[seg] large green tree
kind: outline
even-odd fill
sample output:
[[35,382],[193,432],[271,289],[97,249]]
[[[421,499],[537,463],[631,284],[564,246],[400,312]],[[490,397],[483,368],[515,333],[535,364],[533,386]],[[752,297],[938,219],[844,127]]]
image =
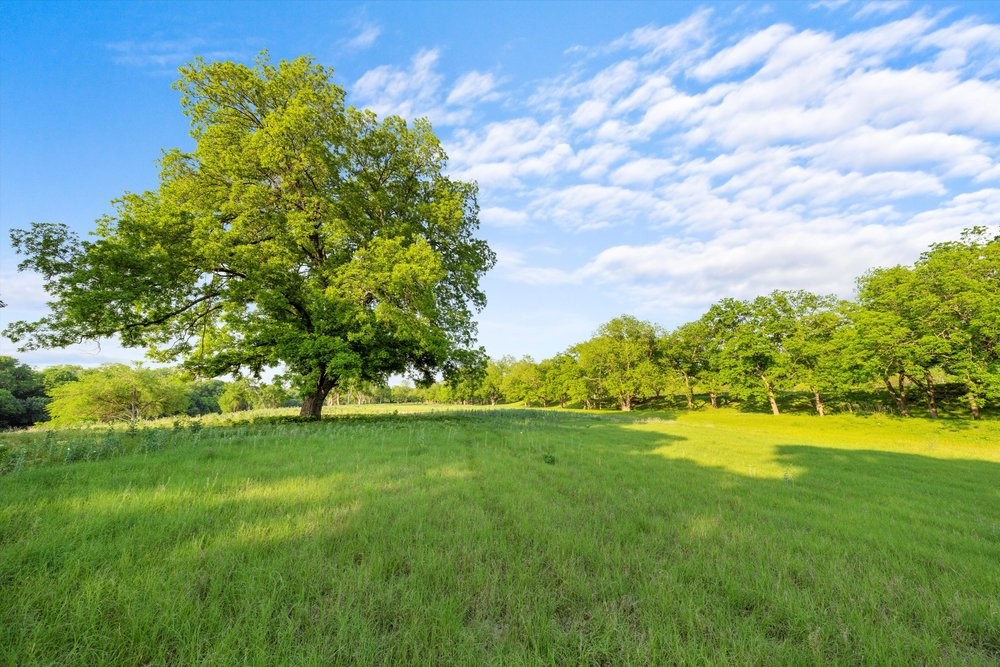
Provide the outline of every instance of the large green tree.
[[1000,397],[1000,237],[990,235],[984,227],[966,230],[959,241],[933,244],[912,267],[898,266],[871,270],[858,280],[860,308],[852,315],[862,350],[859,356],[886,385],[902,414],[908,414],[905,391],[907,384],[917,387],[925,397],[929,413],[936,418],[938,411],[934,377],[942,375],[965,385],[967,402],[974,418],[979,418],[982,403]]
[[36,322],[11,324],[5,334],[30,349],[118,335],[126,346],[152,346],[157,360],[183,358],[190,369],[209,377],[240,370],[255,373],[282,362],[297,377],[305,415],[318,416],[326,394],[348,379],[383,382],[389,374],[409,372],[426,382],[480,360],[473,313],[486,304],[478,281],[496,260],[486,243],[474,237],[478,224],[477,185],[450,179],[444,174],[447,157],[427,120],[379,119],[371,112],[346,106],[344,90],[332,81],[333,72],[305,57],[274,64],[264,53],[253,65],[197,60],[183,68],[176,84],[195,144],[191,152],[174,149],[163,154],[159,188],[140,194],[126,194],[114,203],[114,214],[99,220],[94,241],[81,241],[63,225],[43,223],[12,233],[13,245],[28,258],[19,266],[41,273],[52,300],[52,314]]
[[[719,347],[719,360],[721,373],[735,394],[746,397],[764,394],[774,415],[780,412],[777,400],[778,392],[793,385],[796,379],[796,371],[812,363],[808,358],[820,354],[803,340],[816,325],[812,320],[835,305],[833,297],[822,297],[803,291],[778,291],[746,301],[727,298],[713,304],[702,320],[713,333]],[[817,412],[822,412],[822,405],[814,378],[808,378],[815,392]]]
[[660,351],[657,342],[661,332],[654,324],[624,314],[611,320],[600,327],[593,338],[577,346],[580,364],[589,377],[599,378],[602,389],[615,399],[622,411],[629,411],[639,402],[654,395],[662,384],[663,374],[659,359]]
[[913,272],[918,288],[912,296],[915,313],[928,335],[944,342],[934,348],[945,351],[937,359],[945,372],[965,385],[967,401],[973,418],[979,419],[983,402],[1000,397],[1000,236],[991,236],[986,228],[967,229],[959,241],[934,244],[914,265]]
[[933,372],[940,368],[951,352],[951,343],[947,338],[937,334],[925,316],[932,303],[939,299],[936,294],[922,294],[923,286],[919,277],[910,267],[897,266],[870,270],[858,280],[858,299],[860,307],[852,315],[860,351],[857,356],[886,387],[902,415],[909,416],[906,392],[908,384],[915,386],[924,394],[929,414],[936,419],[938,412]]

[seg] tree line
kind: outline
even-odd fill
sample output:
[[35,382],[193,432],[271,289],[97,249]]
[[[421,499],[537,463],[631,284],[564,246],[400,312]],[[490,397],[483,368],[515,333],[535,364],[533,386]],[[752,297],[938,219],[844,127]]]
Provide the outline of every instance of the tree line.
[[[961,399],[966,414],[976,419],[1000,398],[1000,236],[991,237],[983,227],[967,230],[958,241],[933,244],[913,265],[872,269],[858,279],[855,301],[803,291],[777,291],[748,300],[725,298],[712,305],[700,318],[669,330],[626,314],[603,324],[591,338],[541,362],[508,356],[470,367],[453,379],[419,386],[395,386],[359,378],[341,384],[326,396],[326,405],[415,402],[500,404],[521,403],[531,406],[576,406],[588,409],[615,407],[625,412],[650,401],[678,402],[689,409],[736,401],[781,413],[781,400],[793,396],[808,400],[809,409],[822,416],[832,409],[853,410],[859,398],[907,417],[916,399],[930,417],[938,417],[942,398]],[[127,420],[302,405],[305,397],[291,377],[278,375],[272,381],[199,379],[184,370],[111,364],[95,369],[62,365],[35,371],[9,357],[0,357],[0,427],[23,426],[52,417],[57,423]]]
[[[197,378],[183,369],[174,367],[146,368],[141,365],[107,364],[94,368],[68,364],[55,365],[36,370],[10,356],[0,356],[0,429],[25,427],[52,420],[53,425],[144,420],[184,415],[192,417],[215,413],[233,413],[247,410],[301,407],[303,396],[288,376],[277,375],[269,382],[243,377],[231,380]],[[424,402],[435,390],[355,381],[333,390],[327,397],[327,405]]]
[[[980,419],[984,407],[1000,399],[1000,236],[990,237],[985,227],[967,230],[958,241],[933,244],[912,266],[871,269],[857,280],[857,298],[853,301],[802,291],[777,291],[748,300],[725,298],[712,305],[700,318],[669,331],[626,314],[602,325],[593,337],[541,362],[510,357],[490,360],[484,372],[437,390],[442,399],[484,403],[523,402],[530,405],[577,405],[587,408],[615,405],[625,412],[643,402],[678,395],[689,410],[696,407],[695,393],[705,396],[705,403],[716,408],[722,399],[762,404],[774,414],[781,413],[779,398],[794,393],[808,397],[811,410],[822,416],[830,410],[830,399],[862,394],[870,400],[886,399],[893,412],[909,417],[913,400],[920,400],[930,417],[939,417],[941,396],[959,394],[970,417]],[[853,401],[839,400],[844,409],[853,410]]]

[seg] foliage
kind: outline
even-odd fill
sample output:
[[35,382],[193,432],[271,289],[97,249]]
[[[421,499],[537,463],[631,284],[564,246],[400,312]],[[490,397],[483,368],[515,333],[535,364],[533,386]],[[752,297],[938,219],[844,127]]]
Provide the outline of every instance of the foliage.
[[971,413],[978,418],[983,402],[1000,396],[1000,284],[1000,237],[988,239],[985,228],[973,228],[964,233],[962,241],[934,244],[912,268],[899,266],[871,270],[859,279],[859,309],[855,316],[861,360],[885,384],[902,414],[908,413],[905,391],[905,383],[915,385],[924,396],[930,414],[937,417],[937,395],[934,376],[940,369],[964,383]]
[[225,382],[215,379],[194,381],[189,384],[189,402],[187,414],[191,416],[198,416],[213,413],[221,412],[220,401],[221,396],[227,386]]
[[183,68],[176,84],[195,144],[191,153],[173,149],[163,155],[158,189],[116,199],[114,213],[98,222],[95,241],[81,241],[64,225],[41,223],[11,233],[14,246],[28,257],[19,268],[40,272],[53,302],[53,314],[34,323],[14,322],[5,333],[29,348],[58,346],[118,334],[125,346],[153,346],[157,360],[183,359],[187,367],[208,378],[242,370],[254,374],[283,362],[304,394],[303,413],[317,417],[327,392],[352,379],[382,384],[390,374],[410,372],[429,382],[439,369],[449,376],[464,366],[480,362],[472,313],[486,303],[478,281],[496,260],[486,243],[473,237],[478,225],[477,186],[445,177],[447,158],[427,120],[377,119],[373,113],[345,106],[345,92],[333,82],[333,72],[304,58],[274,64],[264,53],[251,68],[234,62],[207,63],[200,59]]
[[133,421],[186,413],[189,402],[188,387],[175,372],[164,369],[150,369],[120,364],[109,364],[93,370],[81,371],[77,381],[65,383],[51,390],[52,401],[48,407],[54,423],[62,425],[85,421],[111,422],[116,421]]
[[244,379],[240,379],[226,384],[218,400],[221,411],[225,413],[238,412],[248,410],[254,407],[256,400],[256,393],[254,388],[248,380]]
[[46,392],[48,392],[68,382],[77,381],[81,372],[84,370],[82,366],[69,364],[47,366],[40,371]]
[[505,356],[498,359],[489,359],[486,366],[484,375],[477,394],[479,398],[491,405],[506,401],[506,391],[511,370],[516,360],[511,356]]
[[9,356],[0,356],[0,429],[29,426],[40,421],[45,421],[48,417],[45,407],[49,400],[45,394],[45,388],[41,375],[26,365]]
[[621,410],[628,411],[638,402],[655,394],[662,383],[657,340],[660,333],[654,325],[624,314],[601,326],[593,338],[577,346],[580,364],[587,376],[598,379],[601,389],[616,400]]

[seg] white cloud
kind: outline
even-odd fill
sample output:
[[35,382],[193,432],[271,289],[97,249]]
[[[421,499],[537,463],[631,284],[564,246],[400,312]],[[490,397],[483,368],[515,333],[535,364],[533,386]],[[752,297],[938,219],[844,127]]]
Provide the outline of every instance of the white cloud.
[[634,30],[612,43],[611,48],[637,50],[642,52],[641,59],[645,62],[657,62],[668,58],[672,60],[671,68],[685,66],[711,46],[709,19],[712,15],[711,9],[700,9],[681,22],[661,27],[647,26]]
[[677,171],[677,166],[669,160],[657,158],[639,158],[623,165],[616,169],[610,176],[611,183],[618,185],[644,185],[649,186],[662,177]]
[[849,0],[817,0],[809,4],[809,9],[825,9],[829,11],[835,10],[840,8],[847,4]]
[[649,192],[621,187],[595,184],[583,184],[550,191],[536,198],[530,205],[537,218],[551,220],[564,229],[582,231],[634,224],[648,224],[656,213],[658,200]]
[[629,155],[630,151],[627,145],[608,142],[600,142],[577,151],[575,167],[579,172],[581,178],[588,181],[600,180],[609,170],[612,166]]
[[453,125],[466,121],[470,115],[467,109],[452,110],[446,109],[441,88],[443,78],[436,67],[441,55],[436,49],[423,49],[415,54],[407,68],[400,68],[388,65],[379,66],[364,73],[351,88],[361,105],[374,110],[379,116],[398,115],[407,118],[426,116],[436,125]]
[[499,159],[522,158],[528,155],[539,153],[559,143],[561,132],[558,122],[540,123],[534,118],[522,117],[506,121],[489,124],[482,131],[473,131],[463,130],[458,133],[458,146],[450,152],[454,159],[467,163],[489,162]]
[[939,167],[945,169],[944,175],[949,177],[964,176],[974,176],[990,168],[994,162],[985,152],[986,148],[981,140],[962,135],[939,132],[921,132],[912,122],[888,129],[873,128],[867,125],[859,127],[831,141],[819,143],[807,148],[804,152],[811,155],[815,164],[865,172],[912,168]]
[[481,209],[479,217],[480,221],[484,224],[499,227],[521,227],[527,224],[529,217],[526,211],[522,211],[514,210],[502,207],[486,207]]
[[376,43],[382,32],[381,27],[370,23],[366,23],[359,26],[358,33],[344,43],[346,47],[353,50],[362,50],[370,47]]
[[570,121],[573,125],[586,127],[594,125],[602,119],[606,114],[608,110],[608,103],[602,100],[587,100],[580,105],[570,118]]
[[[872,265],[912,261],[931,242],[956,237],[963,226],[995,223],[1000,191],[984,187],[1000,180],[1000,114],[1000,81],[983,73],[996,65],[1000,28],[970,18],[954,21],[924,12],[879,24],[876,10],[869,10],[872,25],[843,34],[772,22],[730,39],[720,39],[725,22],[702,10],[673,25],[640,27],[576,63],[573,69],[542,82],[526,100],[504,99],[508,116],[477,128],[459,126],[447,141],[457,177],[476,178],[493,203],[480,211],[484,226],[500,235],[529,226],[533,234],[575,233],[564,254],[507,250],[496,270],[502,281],[546,289],[587,285],[595,300],[630,295],[620,310],[671,313],[698,311],[723,296],[749,297],[776,289],[802,289],[850,296],[855,278]],[[496,91],[491,76],[472,71],[446,91],[438,84],[434,95],[455,105],[484,101]],[[378,83],[391,91],[395,79],[387,75]]]
[[117,64],[147,69],[160,73],[176,74],[177,68],[190,62],[198,55],[208,61],[240,59],[246,55],[230,49],[208,47],[206,40],[198,37],[187,37],[179,39],[128,40],[105,44],[105,47],[113,53],[112,60]]
[[491,73],[483,73],[476,71],[471,71],[459,78],[446,99],[447,104],[467,104],[478,101],[486,101],[498,99],[499,95],[495,93],[496,81]]
[[873,0],[863,5],[855,14],[855,18],[862,18],[876,15],[893,13],[906,7],[909,3],[905,0]]
[[696,78],[704,80],[714,79],[734,71],[742,69],[758,63],[764,57],[770,53],[782,41],[795,31],[791,26],[784,24],[776,24],[745,38],[734,46],[721,50],[705,62],[696,67],[692,72]]

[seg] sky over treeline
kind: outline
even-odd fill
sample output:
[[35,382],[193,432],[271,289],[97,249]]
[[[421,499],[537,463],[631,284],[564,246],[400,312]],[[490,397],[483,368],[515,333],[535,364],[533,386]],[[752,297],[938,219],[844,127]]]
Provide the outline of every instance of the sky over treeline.
[[[264,48],[278,59],[307,54],[334,68],[352,103],[385,114],[430,118],[450,157],[450,175],[479,182],[481,234],[498,253],[499,263],[483,283],[490,303],[480,317],[480,340],[492,356],[530,354],[540,360],[590,336],[601,323],[626,312],[670,328],[697,317],[714,301],[792,288],[851,297],[855,278],[871,267],[913,262],[932,242],[956,239],[965,227],[1000,223],[1000,5],[992,3],[820,0],[810,3],[362,3],[4,2],[0,7],[4,35],[0,43],[0,296],[6,303],[0,322],[42,316],[45,296],[36,277],[18,274],[7,231],[38,221],[64,222],[85,235],[118,195],[155,187],[160,149],[192,145],[172,82],[177,68],[195,56],[249,62]],[[29,364],[99,363],[143,356],[110,344],[17,355]],[[0,354],[17,354],[5,339]]]

